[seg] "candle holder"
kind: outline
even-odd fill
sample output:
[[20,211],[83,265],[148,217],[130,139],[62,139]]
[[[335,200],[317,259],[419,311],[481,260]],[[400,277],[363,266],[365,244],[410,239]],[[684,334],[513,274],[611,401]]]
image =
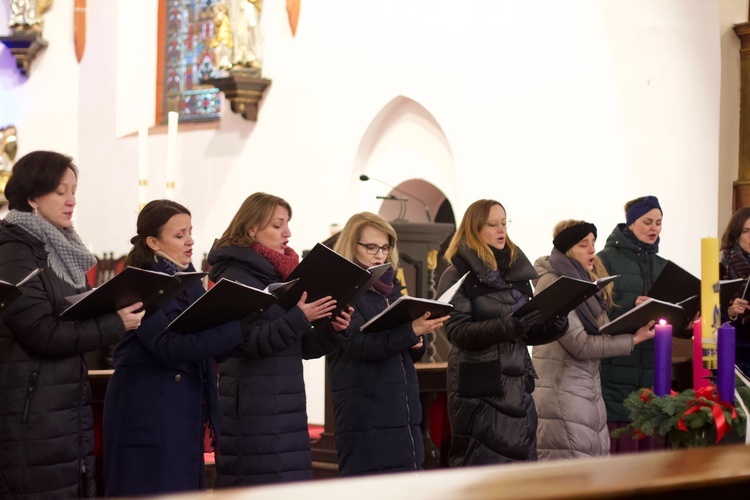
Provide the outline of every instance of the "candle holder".
[[48,42],[43,39],[41,32],[34,30],[24,30],[20,31],[15,31],[12,35],[0,37],[0,42],[10,49],[11,54],[16,60],[16,64],[17,68],[21,74],[26,77],[30,77],[31,64],[39,52],[48,46]]
[[260,77],[257,71],[238,69],[229,70],[229,76],[217,78],[202,79],[200,83],[214,86],[220,90],[230,102],[232,111],[239,114],[245,119],[251,121],[257,121],[259,103],[262,99],[271,83],[271,80]]

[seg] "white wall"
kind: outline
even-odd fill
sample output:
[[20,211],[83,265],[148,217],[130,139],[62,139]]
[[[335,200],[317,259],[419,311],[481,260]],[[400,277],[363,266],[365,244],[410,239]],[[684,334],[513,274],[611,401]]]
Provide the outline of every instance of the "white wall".
[[[413,100],[430,113],[444,134],[452,162],[440,160],[434,172],[420,155],[416,170],[392,153],[401,146],[389,141],[390,152],[364,172],[394,185],[421,176],[447,195],[458,218],[473,200],[487,196],[503,202],[513,223],[509,234],[532,259],[550,251],[552,225],[562,218],[583,218],[598,224],[601,243],[623,216],[624,201],[650,193],[659,196],[666,216],[660,253],[698,274],[700,237],[718,235],[719,206],[726,206],[726,186],[719,186],[719,137],[722,66],[721,40],[734,15],[739,15],[741,1],[721,0],[709,0],[564,0],[453,1],[383,0],[374,3],[345,0],[320,0],[303,4],[296,38],[291,37],[284,2],[265,2],[262,23],[265,36],[265,76],[273,81],[254,124],[227,110],[216,129],[181,127],[176,199],[193,210],[197,260],[210,247],[246,196],[260,189],[285,197],[294,209],[292,245],[300,251],[328,236],[331,223],[342,224],[354,211],[379,209],[373,194],[387,194],[359,181],[357,154],[366,131],[381,110],[399,95]],[[72,41],[72,0],[57,0],[48,15],[44,34],[51,46],[35,61],[31,79],[23,83],[12,68],[7,49],[0,52],[0,122],[18,125],[20,154],[39,148],[57,149],[76,155],[81,171],[77,225],[82,236],[97,251],[127,252],[135,224],[137,201],[136,137],[122,137],[135,130],[138,107],[153,109],[154,47],[156,11],[145,1],[89,2],[87,46],[82,64],[76,64]],[[150,137],[150,196],[163,197],[166,136],[158,132]],[[310,421],[322,422],[322,362],[307,364]],[[404,142],[423,133],[399,133]],[[132,5],[140,16],[126,15]]]

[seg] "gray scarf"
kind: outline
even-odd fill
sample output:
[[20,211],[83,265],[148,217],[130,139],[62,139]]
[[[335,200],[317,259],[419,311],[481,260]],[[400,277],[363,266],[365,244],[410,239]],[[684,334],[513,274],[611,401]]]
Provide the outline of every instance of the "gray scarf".
[[[598,334],[599,328],[599,319],[605,310],[605,305],[601,291],[589,298],[576,308],[576,310],[586,332],[591,335]],[[549,258],[553,270],[560,275],[580,279],[587,281],[592,281],[589,274],[578,261],[565,255],[554,247]]]
[[5,218],[7,222],[18,226],[25,230],[44,244],[44,248],[48,255],[48,265],[59,278],[78,289],[86,289],[86,272],[96,264],[96,259],[87,249],[73,228],[58,229],[45,219],[28,212],[19,211],[14,209],[9,211]]

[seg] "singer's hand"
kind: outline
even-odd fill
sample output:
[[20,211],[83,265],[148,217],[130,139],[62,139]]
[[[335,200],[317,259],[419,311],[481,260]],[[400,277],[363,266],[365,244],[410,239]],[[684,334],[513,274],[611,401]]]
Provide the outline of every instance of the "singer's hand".
[[312,323],[312,322],[325,317],[330,317],[336,305],[336,301],[329,296],[327,296],[310,303],[306,302],[307,298],[307,292],[304,291],[297,305],[306,316],[308,321]]
[[730,319],[734,318],[735,319],[740,316],[746,313],[750,305],[747,300],[744,300],[740,298],[736,298],[732,303],[728,310],[728,315]]
[[338,332],[345,331],[349,326],[351,319],[351,315],[354,311],[353,307],[350,306],[342,311],[336,318],[332,320],[331,324],[334,330]]
[[638,307],[636,306],[638,306],[649,298],[648,296],[639,296],[635,299],[634,306]]

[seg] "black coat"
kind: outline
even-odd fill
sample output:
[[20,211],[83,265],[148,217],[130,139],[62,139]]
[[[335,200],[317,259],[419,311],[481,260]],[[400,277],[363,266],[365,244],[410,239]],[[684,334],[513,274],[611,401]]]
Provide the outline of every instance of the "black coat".
[[[336,348],[342,339],[330,326],[321,329],[312,328],[301,309],[294,306],[288,312],[275,304],[261,316],[249,321],[242,345],[234,351],[229,359],[221,364],[219,391],[224,420],[218,446],[216,487],[223,487],[294,481],[312,478],[312,464],[306,408],[306,399],[302,360],[321,357]],[[213,266],[209,276],[214,282],[224,277],[262,290],[272,283],[282,282],[282,277],[269,261],[249,247],[230,246],[210,251],[207,261]]]
[[91,393],[83,354],[119,341],[125,333],[123,322],[115,312],[87,321],[60,321],[57,315],[70,304],[64,298],[81,292],[58,277],[47,265],[47,254],[42,243],[19,227],[2,222],[0,226],[0,277],[6,281],[15,282],[40,266],[44,271],[23,285],[24,295],[8,306],[0,318],[0,498],[71,498],[95,496],[93,416],[91,406]]
[[537,415],[531,394],[536,376],[528,350],[528,345],[539,345],[557,340],[566,332],[552,325],[536,325],[524,334],[519,322],[509,315],[528,300],[529,280],[537,277],[535,270],[524,254],[517,248],[518,255],[502,280],[486,266],[473,251],[465,250],[454,256],[451,266],[443,274],[440,280],[438,293],[442,294],[466,272],[471,272],[453,298],[454,309],[446,325],[446,333],[452,345],[447,368],[448,409],[452,437],[449,461],[451,467],[537,460],[536,443]]
[[[117,347],[114,354],[115,371],[107,387],[103,420],[105,493],[109,496],[134,496],[204,489],[205,485],[204,455],[204,429],[209,420],[218,435],[221,419],[217,390],[217,367],[213,357],[229,351],[242,342],[242,331],[237,321],[204,331],[191,334],[179,334],[166,329],[167,325],[206,291],[198,282],[187,290],[186,295],[176,299],[144,320],[138,329],[130,332]],[[150,268],[160,272],[170,273],[161,259]]]
[[[395,329],[363,334],[356,333],[338,349],[327,355],[329,380],[335,413],[335,439],[339,465],[339,474],[345,476],[361,474],[415,470],[421,469],[424,459],[424,449],[421,432],[422,414],[416,370],[413,364],[424,355],[425,347],[415,350],[411,348],[419,341],[409,322]],[[387,299],[370,288],[356,304],[350,330],[358,332],[360,326],[400,297],[400,287],[397,282]]]

